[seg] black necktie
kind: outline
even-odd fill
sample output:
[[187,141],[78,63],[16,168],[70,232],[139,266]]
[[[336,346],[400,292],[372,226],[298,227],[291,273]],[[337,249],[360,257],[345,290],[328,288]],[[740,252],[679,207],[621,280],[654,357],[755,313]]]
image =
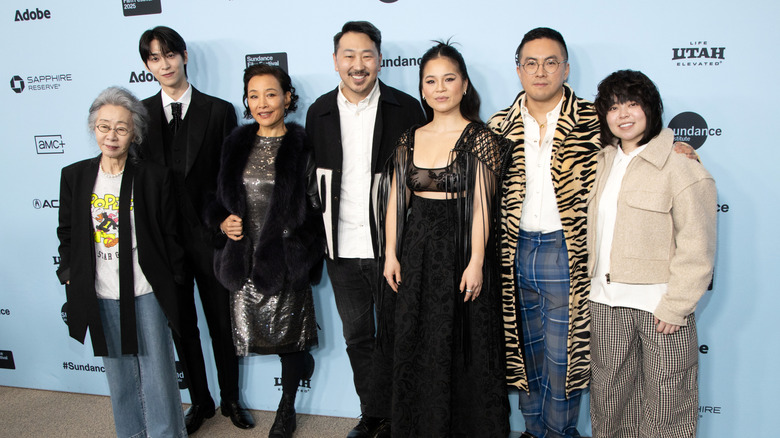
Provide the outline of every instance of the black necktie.
[[174,133],[176,133],[180,125],[182,113],[182,103],[176,102],[171,103],[172,114],[172,118],[170,122],[170,126],[172,127]]

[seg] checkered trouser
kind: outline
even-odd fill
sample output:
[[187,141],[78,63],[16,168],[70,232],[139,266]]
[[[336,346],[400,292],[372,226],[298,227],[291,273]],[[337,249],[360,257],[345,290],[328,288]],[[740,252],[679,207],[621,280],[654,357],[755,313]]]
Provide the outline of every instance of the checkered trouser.
[[529,232],[520,230],[515,257],[515,271],[519,297],[519,306],[524,346],[524,362],[528,378],[529,392],[520,391],[520,405],[526,425],[526,431],[539,438],[580,437],[576,427],[579,411],[581,391],[575,391],[566,396],[566,383],[570,280],[568,254],[563,231],[549,233]]
[[653,313],[632,308],[612,307],[591,301],[591,345],[592,368],[591,393],[591,415],[594,438],[621,438],[636,437],[659,438],[687,438],[695,436],[698,416],[698,357],[695,319],[693,313],[687,317],[687,325],[672,335],[656,333]]

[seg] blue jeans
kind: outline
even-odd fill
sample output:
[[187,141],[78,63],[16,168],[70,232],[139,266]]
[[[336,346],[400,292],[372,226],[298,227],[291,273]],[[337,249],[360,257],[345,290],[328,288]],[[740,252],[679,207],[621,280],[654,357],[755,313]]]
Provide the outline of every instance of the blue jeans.
[[117,437],[187,437],[185,428],[175,366],[171,336],[166,319],[153,292],[135,298],[138,345],[138,354],[121,354],[120,317],[119,300],[99,299],[101,318],[108,348],[109,356],[103,358],[109,387]]
[[519,401],[526,425],[526,431],[539,438],[580,437],[576,427],[579,410],[581,391],[574,391],[566,396],[566,376],[568,361],[569,292],[570,286],[568,255],[563,230],[549,233],[529,232],[520,229],[515,257],[516,282],[519,293],[519,308],[524,344],[524,362],[528,378],[529,392],[520,391]]

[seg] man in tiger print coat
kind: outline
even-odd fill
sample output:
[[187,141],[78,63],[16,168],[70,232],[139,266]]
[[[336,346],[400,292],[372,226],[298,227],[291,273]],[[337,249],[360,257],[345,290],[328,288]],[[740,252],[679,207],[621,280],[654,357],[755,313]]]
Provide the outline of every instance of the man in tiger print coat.
[[520,405],[526,424],[525,437],[579,437],[576,426],[582,389],[587,387],[590,375],[588,292],[590,284],[586,268],[586,198],[595,178],[596,154],[601,149],[597,116],[592,102],[578,98],[565,82],[569,72],[566,45],[559,32],[547,28],[536,28],[525,35],[516,53],[517,71],[524,89],[510,107],[496,113],[488,122],[491,129],[511,141],[501,192],[500,243],[502,300],[505,333],[508,382],[520,389]]

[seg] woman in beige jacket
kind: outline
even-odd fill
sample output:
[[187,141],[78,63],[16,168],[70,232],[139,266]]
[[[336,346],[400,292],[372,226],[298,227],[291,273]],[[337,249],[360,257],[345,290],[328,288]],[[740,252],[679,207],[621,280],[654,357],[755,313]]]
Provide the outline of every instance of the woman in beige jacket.
[[716,190],[713,178],[700,163],[673,152],[673,131],[662,128],[662,100],[653,82],[641,72],[625,70],[613,73],[600,83],[595,104],[600,121],[603,149],[598,156],[596,180],[588,204],[588,266],[591,279],[591,347],[592,359],[591,412],[594,437],[633,436],[661,436],[690,437],[695,435],[698,403],[697,374],[698,370],[697,341],[694,314],[697,302],[705,292],[712,277],[716,238]]

